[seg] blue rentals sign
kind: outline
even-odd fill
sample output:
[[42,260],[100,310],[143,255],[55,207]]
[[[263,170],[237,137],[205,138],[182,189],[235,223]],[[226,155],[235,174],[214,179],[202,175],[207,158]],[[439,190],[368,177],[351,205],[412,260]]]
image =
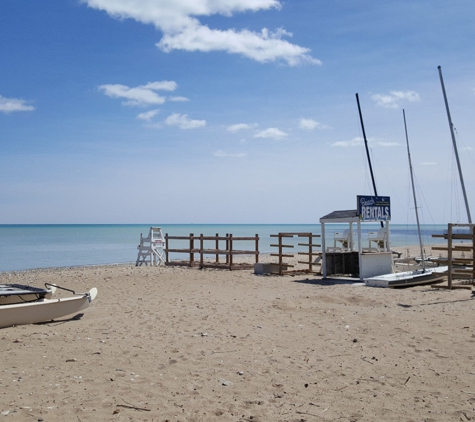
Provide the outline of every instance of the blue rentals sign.
[[359,217],[361,221],[390,221],[391,217],[390,202],[390,197],[374,196],[361,196],[357,195],[357,212]]

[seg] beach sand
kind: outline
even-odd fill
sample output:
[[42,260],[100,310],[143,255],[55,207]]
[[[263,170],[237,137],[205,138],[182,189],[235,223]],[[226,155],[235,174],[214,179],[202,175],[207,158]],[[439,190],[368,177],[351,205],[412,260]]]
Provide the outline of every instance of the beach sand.
[[7,421],[404,421],[475,421],[475,301],[470,290],[443,290],[428,286],[405,289],[368,288],[358,283],[324,281],[314,275],[256,276],[251,269],[234,271],[180,267],[118,265],[29,271],[0,274],[0,283],[25,283],[41,287],[45,281],[84,292],[95,286],[99,289],[98,297],[82,318],[0,329],[0,419]]

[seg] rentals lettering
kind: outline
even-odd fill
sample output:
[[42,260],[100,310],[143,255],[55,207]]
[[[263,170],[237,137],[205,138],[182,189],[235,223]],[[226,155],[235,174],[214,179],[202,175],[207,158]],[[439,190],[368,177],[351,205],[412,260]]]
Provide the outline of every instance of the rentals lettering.
[[357,195],[357,208],[359,217],[361,221],[390,221],[391,217],[390,206],[390,197],[372,196],[363,196]]

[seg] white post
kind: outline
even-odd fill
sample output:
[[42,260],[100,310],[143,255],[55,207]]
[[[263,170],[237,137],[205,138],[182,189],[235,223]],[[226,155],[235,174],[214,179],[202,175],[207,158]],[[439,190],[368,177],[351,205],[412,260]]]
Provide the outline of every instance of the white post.
[[327,277],[326,255],[325,234],[325,223],[322,222],[321,225],[322,245],[322,274],[324,279],[328,278]]
[[362,251],[361,232],[361,223],[359,219],[357,223],[358,246],[358,250],[359,270],[359,280],[362,281],[363,281],[362,272],[363,272],[362,263]]

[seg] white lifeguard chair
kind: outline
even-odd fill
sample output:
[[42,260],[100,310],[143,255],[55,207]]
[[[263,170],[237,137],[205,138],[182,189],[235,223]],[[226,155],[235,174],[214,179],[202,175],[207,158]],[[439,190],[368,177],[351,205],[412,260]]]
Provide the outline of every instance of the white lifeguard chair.
[[142,265],[144,262],[147,266],[148,263],[153,266],[157,266],[166,262],[165,255],[165,240],[163,236],[162,231],[160,227],[150,227],[149,235],[145,238],[141,233],[140,238],[140,243],[137,248],[138,250],[138,254],[136,262],[136,266]]

